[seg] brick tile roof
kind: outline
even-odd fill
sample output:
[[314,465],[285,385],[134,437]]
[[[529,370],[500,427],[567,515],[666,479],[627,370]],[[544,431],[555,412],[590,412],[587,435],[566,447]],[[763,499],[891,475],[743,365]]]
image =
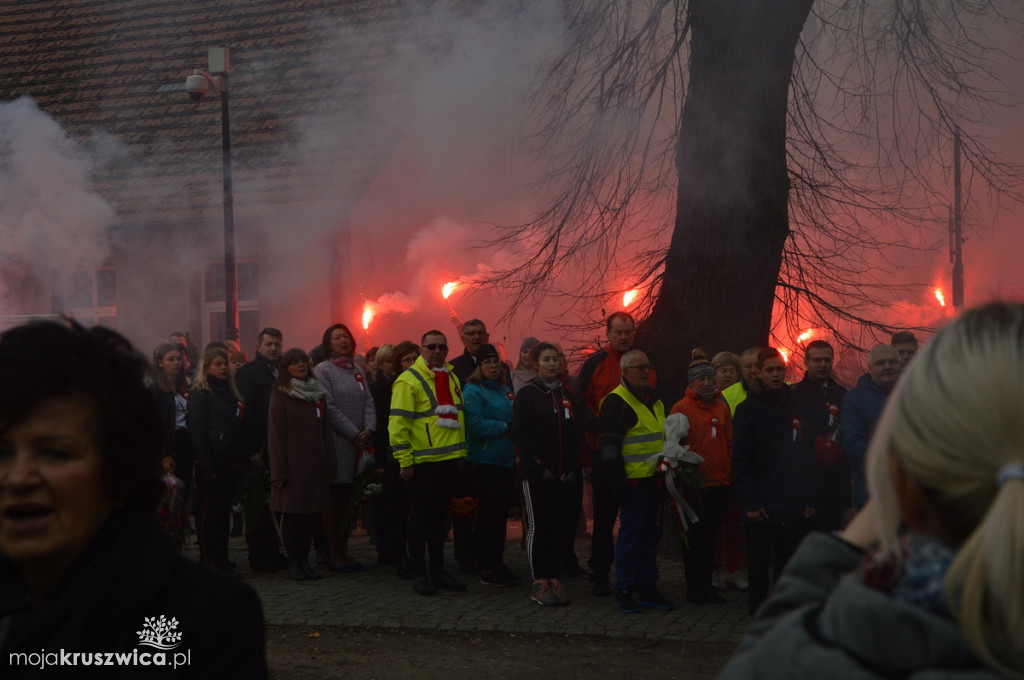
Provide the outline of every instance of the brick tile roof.
[[[236,216],[267,215],[307,210],[311,202],[329,197],[341,210],[352,205],[390,152],[402,129],[401,93],[417,74],[392,67],[406,27],[433,4],[423,0],[23,0],[5,3],[0,16],[0,101],[29,95],[73,135],[103,149],[103,132],[120,142],[96,171],[96,186],[115,206],[125,226],[217,220],[221,212],[220,112],[215,91],[198,105],[179,89],[193,68],[206,68],[208,47],[227,44],[231,51],[230,102]],[[304,134],[301,126],[316,121],[318,134]]]

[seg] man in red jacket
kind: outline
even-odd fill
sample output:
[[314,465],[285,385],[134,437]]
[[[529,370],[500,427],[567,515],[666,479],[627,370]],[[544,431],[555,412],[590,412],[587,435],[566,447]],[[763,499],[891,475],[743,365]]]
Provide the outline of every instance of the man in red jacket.
[[[621,310],[609,316],[606,323],[607,346],[589,357],[582,367],[578,382],[577,393],[580,397],[574,407],[575,415],[585,427],[588,449],[583,460],[585,475],[592,483],[593,501],[593,521],[591,555],[589,565],[592,570],[593,594],[608,596],[611,592],[608,578],[614,555],[613,530],[619,508],[607,483],[608,475],[601,474],[589,475],[593,452],[597,451],[600,432],[600,401],[622,383],[620,363],[622,355],[634,348],[635,322],[630,314]],[[648,377],[648,384],[653,388],[657,387],[656,373],[652,368]]]

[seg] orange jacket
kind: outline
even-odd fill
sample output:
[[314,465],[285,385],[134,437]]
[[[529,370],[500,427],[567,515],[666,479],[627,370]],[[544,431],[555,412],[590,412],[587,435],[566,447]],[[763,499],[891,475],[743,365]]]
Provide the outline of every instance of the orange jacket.
[[707,486],[723,486],[732,484],[732,420],[728,404],[718,396],[709,403],[705,403],[691,388],[687,388],[685,396],[673,406],[669,414],[683,413],[690,422],[690,431],[686,441],[689,447],[705,459],[700,466],[700,473],[705,477]]

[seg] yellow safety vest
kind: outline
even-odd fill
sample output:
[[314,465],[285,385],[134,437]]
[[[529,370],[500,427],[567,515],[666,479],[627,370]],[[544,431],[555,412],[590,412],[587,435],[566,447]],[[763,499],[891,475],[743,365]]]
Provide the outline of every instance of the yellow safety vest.
[[626,402],[634,411],[638,418],[636,425],[626,432],[622,445],[622,450],[625,466],[626,478],[631,479],[640,479],[654,476],[659,461],[647,462],[651,456],[662,451],[664,447],[664,429],[665,419],[664,404],[657,399],[652,406],[653,410],[645,405],[624,386],[620,384],[609,394],[616,394]]
[[401,467],[465,457],[467,453],[462,395],[454,373],[449,372],[449,383],[455,407],[458,411],[459,428],[449,428],[438,426],[438,417],[435,412],[438,404],[434,386],[433,372],[422,357],[418,357],[412,366],[398,376],[393,386],[391,405],[388,427],[391,451]]

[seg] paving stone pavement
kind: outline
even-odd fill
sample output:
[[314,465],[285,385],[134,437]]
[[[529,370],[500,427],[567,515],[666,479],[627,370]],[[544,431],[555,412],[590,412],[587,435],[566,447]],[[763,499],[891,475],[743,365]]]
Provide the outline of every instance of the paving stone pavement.
[[[376,551],[361,528],[350,542],[350,556],[369,567],[367,572],[331,573],[321,566],[317,570],[324,576],[320,581],[297,582],[288,580],[283,570],[273,574],[249,573],[244,538],[231,539],[230,552],[243,580],[257,590],[263,602],[265,622],[269,625],[282,625],[403,628],[460,631],[494,631],[506,633],[586,635],[690,642],[737,643],[749,623],[746,594],[733,591],[722,592],[726,604],[697,606],[685,602],[685,582],[681,559],[661,556],[659,589],[677,605],[671,612],[647,609],[635,614],[623,614],[613,607],[612,598],[591,596],[591,583],[584,577],[563,580],[572,604],[563,607],[541,608],[530,600],[529,569],[525,550],[520,547],[521,525],[511,520],[505,554],[507,566],[523,580],[521,586],[497,587],[480,584],[478,575],[460,574],[452,556],[450,543],[446,544],[446,564],[450,572],[469,586],[465,592],[440,591],[436,597],[426,597],[413,592],[410,581],[397,578],[395,567],[376,565]],[[577,554],[584,565],[589,554],[589,539],[577,540]],[[195,557],[194,541],[190,541],[185,556]]]

